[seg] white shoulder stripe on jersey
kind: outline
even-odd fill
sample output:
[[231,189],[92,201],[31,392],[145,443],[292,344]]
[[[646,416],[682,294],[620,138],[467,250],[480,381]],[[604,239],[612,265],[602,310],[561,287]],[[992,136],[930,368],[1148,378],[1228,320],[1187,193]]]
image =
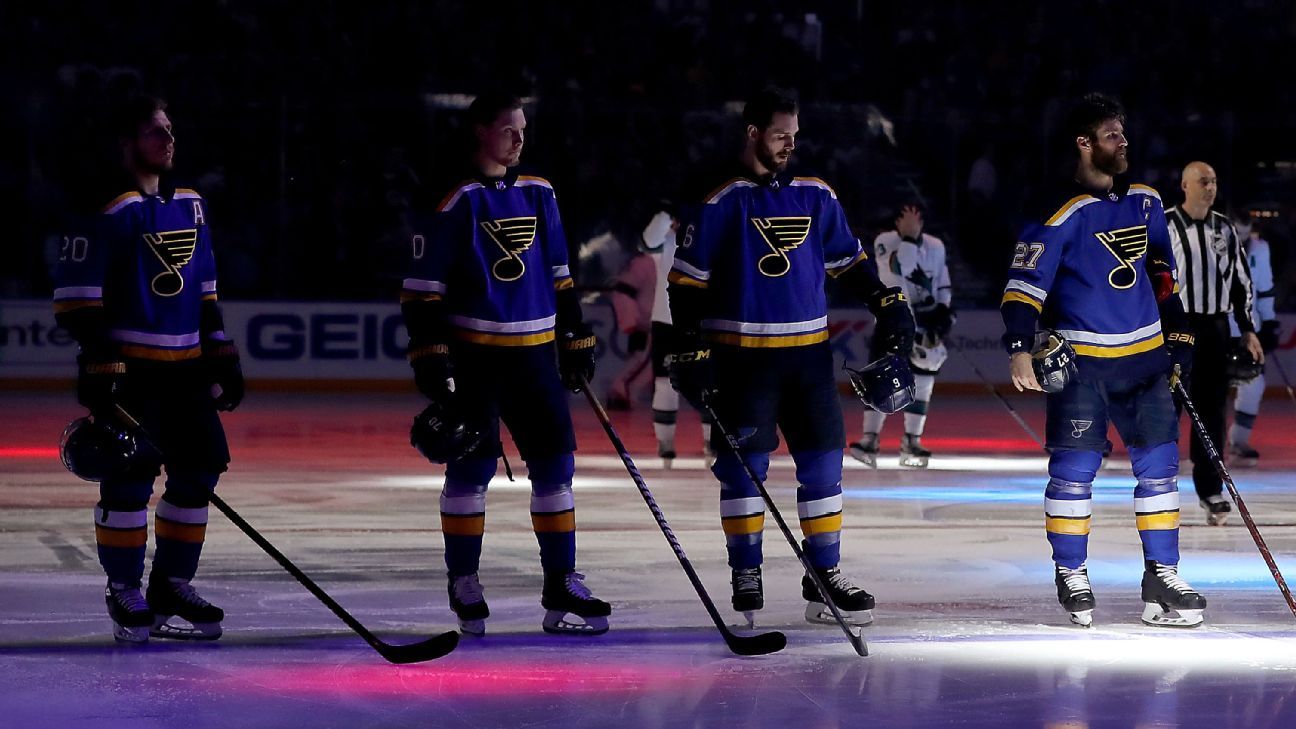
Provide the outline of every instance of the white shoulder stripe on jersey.
[[1134,184],[1129,186],[1128,194],[1141,194],[1150,196],[1160,200],[1162,199],[1158,192],[1153,188],[1149,186],[1140,184]]
[[706,204],[716,204],[725,196],[730,192],[738,188],[745,187],[757,187],[756,183],[746,180],[739,179],[731,182],[712,195],[706,200]]
[[198,193],[193,191],[181,191],[177,190],[172,199],[174,200],[189,199],[202,199]]
[[795,177],[788,186],[797,187],[817,187],[827,191],[834,200],[838,199],[832,187],[822,180],[817,178]]
[[449,211],[465,193],[476,189],[482,189],[484,186],[477,182],[473,182],[462,186],[451,195],[438,209],[439,212]]
[[104,214],[111,215],[130,205],[143,202],[143,196],[136,194],[131,194],[120,199],[114,204],[104,210]]
[[1075,213],[1087,205],[1099,202],[1099,198],[1087,197],[1071,204],[1062,212],[1054,216],[1047,224],[1049,227],[1056,227],[1061,225]]

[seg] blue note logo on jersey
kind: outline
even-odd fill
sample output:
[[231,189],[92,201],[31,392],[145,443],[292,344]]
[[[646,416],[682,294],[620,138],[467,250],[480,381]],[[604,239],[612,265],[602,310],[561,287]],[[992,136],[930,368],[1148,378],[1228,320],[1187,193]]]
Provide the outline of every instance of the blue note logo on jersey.
[[521,258],[521,254],[530,248],[535,241],[538,219],[534,216],[526,216],[486,221],[479,223],[503,253],[504,257],[496,261],[491,268],[492,274],[496,279],[505,282],[515,281],[522,277],[527,267]]
[[1132,265],[1146,254],[1148,246],[1148,234],[1146,226],[1140,225],[1116,230],[1094,233],[1098,239],[1117,260],[1118,264],[1108,275],[1109,284],[1116,289],[1122,290],[1131,288],[1137,280],[1137,270]]
[[786,253],[803,244],[811,228],[812,217],[808,216],[752,218],[752,222],[772,252],[758,259],[757,268],[762,274],[769,277],[779,277],[785,275],[792,268]]
[[198,233],[197,228],[153,233],[144,233],[143,237],[149,248],[162,264],[165,269],[151,280],[151,289],[157,296],[170,297],[178,294],[184,289],[184,280],[179,270],[189,263],[193,256],[197,243]]

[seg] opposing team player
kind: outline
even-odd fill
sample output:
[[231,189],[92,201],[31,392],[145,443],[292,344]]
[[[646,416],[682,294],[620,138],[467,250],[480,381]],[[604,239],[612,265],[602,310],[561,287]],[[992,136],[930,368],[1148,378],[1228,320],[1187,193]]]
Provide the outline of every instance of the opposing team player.
[[[197,191],[176,185],[171,176],[176,139],[163,100],[139,95],[123,104],[117,122],[123,169],[112,190],[105,191],[98,214],[84,216],[64,239],[55,271],[54,305],[58,323],[70,331],[79,344],[77,400],[91,411],[91,419],[73,423],[65,437],[65,460],[74,471],[103,455],[97,436],[152,443],[160,453],[140,445],[123,449],[119,464],[99,464],[100,498],[93,513],[98,555],[107,576],[106,601],[118,641],[142,643],[150,636],[207,639],[220,637],[223,611],[202,598],[192,585],[204,541],[210,495],[230,458],[218,411],[234,410],[244,392],[237,347],[226,335],[217,301],[217,282],[208,209]],[[155,510],[156,548],[146,594],[141,592],[147,537],[148,505],[160,464],[166,468],[165,490]],[[121,433],[118,407],[140,422],[146,434]],[[177,616],[191,625],[169,622]]]
[[[741,458],[764,480],[780,428],[796,465],[798,513],[808,555],[836,605],[856,623],[870,623],[874,598],[839,571],[844,430],[828,338],[825,277],[834,275],[870,301],[886,350],[906,356],[913,340],[913,321],[901,290],[884,287],[869,256],[850,231],[834,190],[820,178],[793,176],[786,171],[799,131],[797,103],[782,91],[766,90],[748,102],[743,112],[745,143],[740,159],[703,185],[710,191],[681,206],[682,228],[669,285],[671,311],[679,338],[673,373],[681,394],[696,404],[707,390],[717,418],[741,440]],[[720,511],[732,572],[733,608],[749,615],[764,607],[761,572],[764,503],[735,453],[714,437],[717,459],[712,469],[721,484]],[[802,582],[809,621],[832,622],[831,614],[808,575]]]
[[[1017,245],[1001,307],[1012,380],[1017,389],[1046,390],[1046,423],[1050,478],[1045,493],[1046,534],[1052,546],[1058,599],[1076,624],[1091,625],[1095,600],[1086,569],[1092,486],[1105,447],[1109,421],[1114,424],[1130,453],[1135,477],[1134,508],[1146,566],[1142,582],[1143,622],[1156,626],[1192,627],[1201,623],[1206,601],[1179,576],[1178,422],[1168,379],[1172,364],[1190,365],[1192,339],[1177,291],[1177,274],[1162,203],[1156,191],[1120,177],[1128,168],[1123,108],[1115,100],[1097,93],[1083,97],[1068,114],[1065,133],[1078,155],[1074,181],[1049,204],[1050,213],[1025,228]],[[1041,347],[1035,347],[1038,325],[1053,329]]]
[[[886,285],[900,288],[905,294],[917,325],[916,340],[910,358],[916,386],[915,400],[904,410],[904,431],[900,452],[900,465],[920,468],[927,467],[931,453],[921,442],[936,377],[948,355],[944,342],[955,320],[951,306],[952,291],[943,241],[924,232],[922,211],[917,205],[904,205],[894,220],[894,229],[879,234],[873,243],[879,277]],[[849,450],[853,458],[875,468],[879,447],[879,435],[887,415],[876,409],[866,409],[863,418],[863,433],[860,440],[851,444]],[[876,341],[870,343],[870,360],[876,360],[881,354]]]
[[[1239,236],[1244,239],[1254,293],[1251,315],[1251,319],[1261,325],[1256,335],[1265,355],[1273,352],[1278,346],[1280,323],[1277,319],[1274,306],[1274,280],[1269,244],[1255,227],[1255,223],[1248,220],[1237,224]],[[1265,378],[1262,374],[1238,385],[1234,408],[1234,421],[1229,432],[1230,454],[1236,464],[1252,466],[1258,463],[1260,455],[1250,443],[1250,437],[1256,422],[1265,387]],[[1241,350],[1241,333],[1235,320],[1229,319],[1233,351]]]
[[572,489],[575,441],[567,394],[593,375],[595,339],[584,321],[568,267],[567,246],[552,185],[544,178],[517,174],[527,121],[520,100],[507,94],[489,93],[476,97],[467,112],[475,137],[475,153],[465,176],[447,189],[436,208],[414,225],[410,271],[402,290],[402,310],[410,335],[409,358],[418,388],[433,403],[415,425],[414,443],[429,457],[448,464],[440,502],[450,603],[465,632],[483,635],[489,611],[477,573],[483,537],[487,489],[502,454],[498,427],[503,420],[527,465],[532,488],[531,513],[543,570],[543,628],[549,632],[600,634],[608,629],[609,604],[592,597],[576,567],[576,530]]

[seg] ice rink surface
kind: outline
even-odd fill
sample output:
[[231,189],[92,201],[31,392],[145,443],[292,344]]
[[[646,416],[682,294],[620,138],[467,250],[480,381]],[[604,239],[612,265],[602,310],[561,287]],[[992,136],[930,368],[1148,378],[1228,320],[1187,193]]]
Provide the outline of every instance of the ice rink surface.
[[[1045,457],[989,396],[943,396],[937,391],[926,440],[936,455],[925,472],[896,467],[900,417],[889,419],[882,444],[892,455],[874,472],[847,459],[843,570],[877,596],[876,624],[864,630],[872,655],[858,658],[837,628],[805,624],[796,559],[771,519],[765,533],[766,604],[757,628],[785,630],[789,647],[769,657],[741,658],[729,654],[583,400],[573,399],[580,445],[576,485],[580,567],[595,594],[613,603],[612,631],[597,638],[553,636],[541,632],[540,578],[523,465],[514,458],[515,484],[499,475],[491,487],[481,577],[492,612],[486,638],[466,639],[444,659],[410,666],[388,665],[214,509],[196,587],[227,612],[224,638],[207,644],[154,641],[144,648],[115,646],[105,612],[91,520],[96,488],[63,471],[54,449],[60,429],[79,412],[66,393],[0,393],[0,726],[17,728],[504,727],[1066,727],[1296,727],[1296,624],[1237,515],[1225,528],[1206,527],[1187,477],[1183,479],[1182,575],[1210,600],[1205,627],[1179,631],[1146,627],[1139,623],[1141,560],[1132,507],[1133,480],[1120,448],[1096,481],[1089,568],[1099,602],[1092,630],[1070,626],[1056,602],[1042,520]],[[253,394],[226,421],[235,461],[218,488],[224,499],[371,629],[390,642],[409,642],[450,629],[438,515],[439,472],[407,445],[407,427],[420,402],[413,394]],[[695,419],[681,414],[681,459],[667,472],[655,456],[648,411],[644,408],[615,418],[668,519],[727,619],[733,624],[715,484],[701,462]],[[1264,454],[1259,469],[1234,468],[1235,480],[1281,565],[1296,578],[1296,405],[1270,397],[1252,443]],[[795,525],[794,475],[786,456],[774,458],[769,487]],[[1042,401],[1013,395],[1028,420],[1042,430]],[[858,429],[859,407],[847,405],[850,430]]]

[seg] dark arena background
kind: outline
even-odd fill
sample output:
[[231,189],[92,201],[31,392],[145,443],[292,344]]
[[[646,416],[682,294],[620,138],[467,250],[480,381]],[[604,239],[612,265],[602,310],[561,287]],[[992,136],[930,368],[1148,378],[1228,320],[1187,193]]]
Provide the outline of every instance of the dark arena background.
[[[947,727],[1296,727],[1296,620],[1238,508],[1212,527],[1192,488],[1189,420],[1180,423],[1181,575],[1210,602],[1200,628],[1176,631],[1142,624],[1140,540],[1131,506],[1131,457],[1118,436],[1094,483],[1088,568],[1098,602],[1091,628],[1072,625],[1058,603],[1044,522],[1044,396],[1011,386],[999,310],[1020,230],[1040,214],[1029,201],[1076,170],[1059,128],[1071,102],[1094,90],[1123,101],[1131,179],[1157,189],[1167,208],[1184,200],[1180,174],[1189,161],[1207,161],[1218,175],[1217,210],[1246,238],[1267,240],[1273,277],[1252,293],[1273,295],[1277,328],[1250,437],[1220,444],[1235,485],[1278,568],[1296,577],[1296,301],[1296,84],[1296,3],[1274,0],[1038,3],[714,0],[595,2],[272,2],[202,0],[176,3],[3,3],[0,24],[0,418],[0,724],[16,727]],[[249,391],[237,411],[222,415],[233,459],[215,492],[369,631],[388,644],[409,644],[457,627],[447,599],[440,497],[445,472],[409,446],[409,422],[428,402],[414,387],[399,301],[414,221],[473,138],[465,110],[483,88],[516,92],[528,118],[522,166],[556,188],[576,291],[598,341],[593,393],[615,407],[610,418],[725,623],[737,634],[781,630],[788,646],[767,656],[739,657],[727,648],[583,395],[573,395],[580,572],[613,610],[605,636],[546,635],[525,465],[507,435],[502,446],[517,475],[492,481],[480,574],[492,610],[485,637],[465,636],[448,656],[401,666],[387,662],[213,507],[196,586],[226,613],[220,640],[118,644],[105,609],[93,514],[98,488],[63,469],[59,433],[87,410],[76,403],[77,344],[51,307],[69,219],[120,172],[121,151],[108,119],[120,99],[143,91],[165,99],[175,138],[175,175],[206,201],[227,334],[238,344]],[[743,101],[768,84],[795,91],[801,109],[792,170],[828,181],[866,252],[906,204],[921,207],[925,232],[944,241],[956,314],[921,442],[933,452],[925,468],[901,466],[902,415],[887,418],[875,469],[844,453],[842,568],[878,599],[863,658],[836,627],[805,622],[801,566],[774,523],[765,524],[764,603],[753,631],[731,607],[724,534],[695,410],[680,407],[675,459],[659,458],[644,340],[643,280],[631,275],[661,212],[675,210],[697,169],[741,151]],[[830,280],[828,340],[837,365],[864,366],[875,321],[860,298]],[[783,446],[771,456],[768,491],[790,523],[796,515],[797,471]],[[861,439],[864,407],[838,376],[848,443]]]

